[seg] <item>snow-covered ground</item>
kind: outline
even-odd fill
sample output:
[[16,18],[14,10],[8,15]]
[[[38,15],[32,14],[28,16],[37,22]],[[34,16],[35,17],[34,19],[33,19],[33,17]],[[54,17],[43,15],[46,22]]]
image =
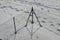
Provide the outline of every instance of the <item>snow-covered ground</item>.
[[[46,0],[0,0],[0,39],[5,40],[14,40],[14,36],[15,36],[14,32],[14,28],[13,17],[15,17],[17,32],[18,30],[15,40],[16,40],[60,40],[60,4],[59,6],[60,2],[59,4],[60,0],[56,1],[57,0],[48,0],[50,1]],[[30,18],[28,25],[26,29],[26,27],[24,27],[27,21],[29,13],[31,10],[32,5],[33,6],[34,10],[37,15],[38,18],[40,22],[43,27],[39,27],[38,23],[35,17],[34,16],[34,21],[35,23],[33,29],[34,34],[32,38],[32,39],[31,38],[31,36],[29,32],[30,31],[31,31],[31,23],[30,25],[31,20]],[[38,30],[35,29],[40,28]],[[29,31],[28,30],[27,30],[28,27]],[[36,32],[34,31],[36,30]]]

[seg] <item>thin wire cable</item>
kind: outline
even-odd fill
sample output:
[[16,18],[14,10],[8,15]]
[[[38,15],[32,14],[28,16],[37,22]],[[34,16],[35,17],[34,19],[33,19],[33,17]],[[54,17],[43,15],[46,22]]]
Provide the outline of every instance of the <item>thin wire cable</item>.
[[42,27],[50,31],[51,32],[55,33],[56,35],[60,36],[60,35],[52,30],[47,28],[48,27]]
[[33,16],[34,18],[33,13],[33,8],[32,6],[31,13],[32,20],[31,23],[32,24],[31,31],[31,40],[33,37],[33,25],[34,23]]

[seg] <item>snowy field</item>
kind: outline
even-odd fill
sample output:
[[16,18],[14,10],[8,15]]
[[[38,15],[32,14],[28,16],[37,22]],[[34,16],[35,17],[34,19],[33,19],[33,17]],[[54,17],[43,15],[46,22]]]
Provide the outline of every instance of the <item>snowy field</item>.
[[[0,40],[60,40],[60,0],[0,0]],[[35,15],[34,18],[33,32],[33,35],[31,36],[32,27],[31,22],[31,17],[28,23],[27,28],[23,26],[25,26],[30,12],[32,7],[34,8],[34,12],[35,12],[40,22],[43,27],[39,27],[39,25],[37,21]],[[16,27],[17,33],[15,36],[14,31],[15,33],[14,26],[13,17],[15,17]]]

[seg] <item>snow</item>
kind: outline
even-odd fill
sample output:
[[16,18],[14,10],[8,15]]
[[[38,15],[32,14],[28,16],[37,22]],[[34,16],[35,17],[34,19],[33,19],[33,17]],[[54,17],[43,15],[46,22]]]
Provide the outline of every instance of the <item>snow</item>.
[[[59,7],[60,2],[59,4],[60,1],[58,0],[59,1],[53,0],[54,1],[50,0],[49,1],[47,0],[0,0],[0,39],[7,40],[14,40],[14,36],[15,36],[14,32],[14,28],[13,17],[15,17],[16,24],[16,28],[18,32],[17,32],[15,40],[55,40],[60,40],[60,30],[59,32],[60,28],[60,26],[59,28],[60,24],[60,13],[59,15],[60,11],[60,7],[59,9],[60,5]],[[30,36],[31,32],[30,34],[31,30],[31,22],[30,24],[31,20],[31,17],[28,23],[27,29],[26,27],[24,27],[27,21],[29,14],[30,10],[31,12],[31,7],[33,6],[35,12],[41,24],[42,26],[43,24],[43,27],[39,27],[38,23],[34,15],[34,23],[35,21],[33,29],[33,35],[32,39],[31,38],[31,34]],[[41,5],[37,4],[40,3],[41,3]],[[35,29],[39,28],[38,29],[38,30]]]

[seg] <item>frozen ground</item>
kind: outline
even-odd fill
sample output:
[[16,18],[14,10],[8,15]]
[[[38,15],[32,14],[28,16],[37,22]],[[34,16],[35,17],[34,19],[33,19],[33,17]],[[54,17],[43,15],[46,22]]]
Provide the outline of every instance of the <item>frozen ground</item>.
[[[55,0],[52,1],[52,0],[47,1],[49,0],[0,0],[0,39],[5,40],[14,40],[14,37],[15,36],[14,33],[14,29],[13,16],[15,17],[16,25],[18,33],[17,32],[16,39],[15,40],[56,40],[60,40],[60,4],[59,6],[60,2],[59,4],[60,0],[57,1]],[[31,11],[31,7],[33,6],[35,13],[36,13],[39,20],[42,26],[43,24],[43,27],[39,28],[38,21],[37,23],[35,16],[34,18],[34,22],[35,22],[33,29],[34,32],[38,27],[39,29],[35,32],[34,33],[33,38],[31,39],[31,35],[30,35],[29,31],[31,31],[31,25],[30,24],[31,20],[29,20],[29,23],[27,27],[29,30],[28,32],[27,29],[24,27],[22,26],[25,26],[30,10]]]

